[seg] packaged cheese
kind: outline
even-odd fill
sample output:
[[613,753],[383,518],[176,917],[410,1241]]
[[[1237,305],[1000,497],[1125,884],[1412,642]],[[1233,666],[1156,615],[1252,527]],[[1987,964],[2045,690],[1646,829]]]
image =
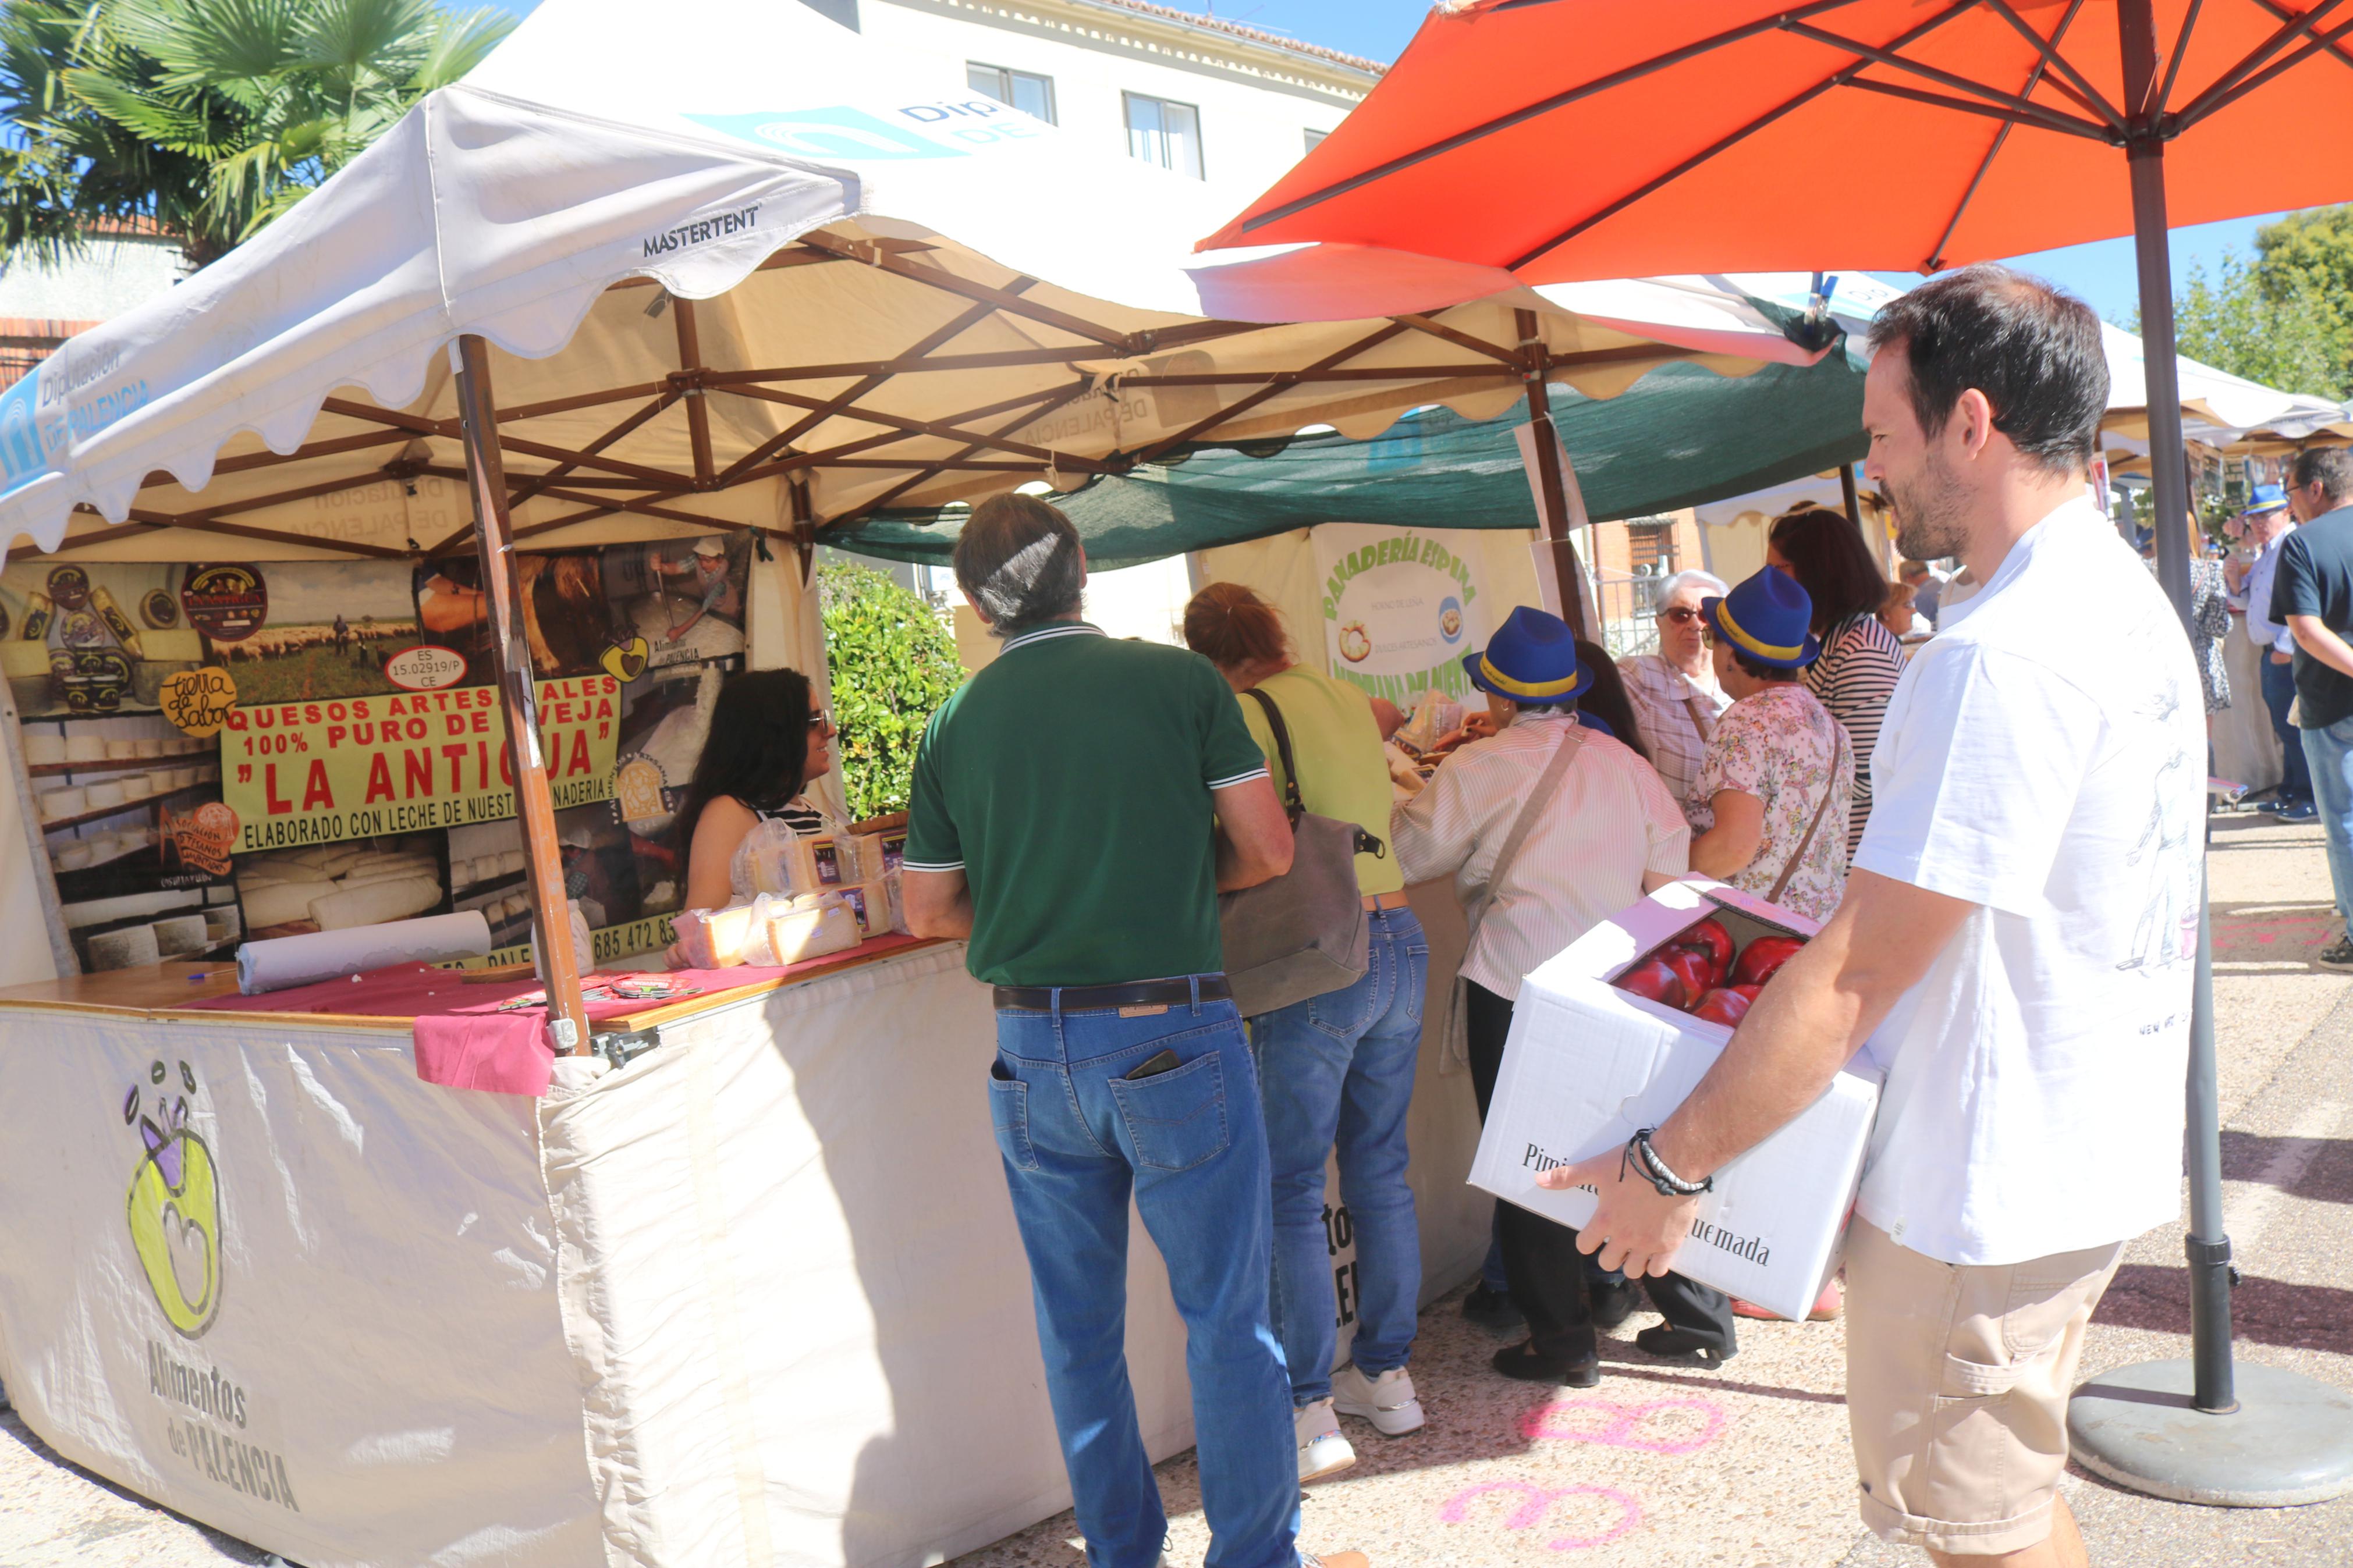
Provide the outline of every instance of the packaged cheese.
[[865,878],[871,880],[898,870],[902,863],[907,830],[902,826],[871,833],[855,833],[850,836],[850,842],[857,847],[860,868]]
[[777,963],[786,965],[855,947],[860,940],[859,921],[846,897],[829,894],[809,905],[797,902],[773,914],[767,923],[768,940]]
[[807,847],[817,886],[829,889],[854,886],[862,880],[856,840],[849,836],[836,837],[828,835],[810,837],[801,840]]
[[675,917],[673,925],[689,969],[713,969],[737,966],[744,963],[744,949],[754,933],[754,905],[748,903],[714,910],[689,910]]
[[902,870],[894,867],[883,879],[887,893],[889,929],[899,935],[913,935],[904,911]]
[[853,912],[861,940],[887,933],[892,930],[892,901],[888,883],[881,878],[843,888],[839,894]]

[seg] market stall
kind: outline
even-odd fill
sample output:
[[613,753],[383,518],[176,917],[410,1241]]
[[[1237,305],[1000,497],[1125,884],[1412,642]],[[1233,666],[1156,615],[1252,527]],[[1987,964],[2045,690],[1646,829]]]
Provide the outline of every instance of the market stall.
[[[662,835],[729,670],[826,664],[807,566],[816,542],[871,512],[1125,468],[1201,440],[1382,428],[1421,404],[1491,416],[1549,379],[1600,397],[1671,362],[1732,374],[1816,358],[1735,293],[1674,282],[1495,296],[1500,274],[1311,247],[1204,267],[1184,254],[1208,217],[1186,180],[1062,144],[1051,128],[893,60],[803,7],[712,4],[654,30],[616,0],[553,0],[468,84],[440,92],[248,247],[69,347],[0,398],[0,531],[19,542],[0,578],[12,825],[0,824],[12,907],[46,910],[57,975],[0,995],[0,1375],[28,1425],[79,1464],[303,1563],[914,1563],[977,1544],[1064,1505],[1020,1261],[975,1082],[993,1031],[960,952],[873,933],[814,970],[716,980],[641,1012],[609,974],[670,938],[681,879]],[[217,1005],[232,951],[256,939],[364,936],[417,916],[480,921],[480,962],[538,955],[551,970],[537,1006],[440,970],[274,993],[242,1013]],[[1485,1249],[1484,1203],[1469,1196],[1470,1089],[1429,1047],[1414,1133],[1432,1288],[1450,1286]],[[1189,1443],[1179,1326],[1139,1245],[1130,1354],[1155,1456]],[[1039,193],[1121,189],[1115,220],[1044,222]],[[584,987],[562,935],[568,903],[595,933]],[[1452,966],[1451,906],[1431,910],[1433,974]]]

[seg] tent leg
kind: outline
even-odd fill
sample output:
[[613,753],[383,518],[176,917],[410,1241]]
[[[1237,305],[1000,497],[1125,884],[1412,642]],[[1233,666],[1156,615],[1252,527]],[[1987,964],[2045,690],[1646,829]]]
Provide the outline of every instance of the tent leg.
[[[2070,1404],[2069,1428],[2073,1452],[2090,1469],[2120,1485],[2171,1500],[2229,1506],[2281,1506],[2321,1501],[2353,1489],[2353,1397],[2296,1374],[2260,1365],[2234,1370],[2230,1342],[2231,1247],[2223,1225],[2212,1001],[2211,922],[2201,867],[2186,1098],[2191,1222],[2186,1246],[2192,1307],[2193,1359],[2138,1363],[2110,1372],[2079,1387]],[[2177,373],[2162,141],[2146,134],[2127,149],[2135,216],[2160,581],[2187,626],[2190,616],[2186,470]],[[2158,53],[2151,0],[2118,0],[2128,102],[2137,111],[2150,101]]]
[[1579,564],[1569,531],[1572,522],[1561,464],[1561,448],[1550,412],[1546,379],[1547,363],[1534,311],[1522,310],[1515,312],[1524,353],[1531,364],[1525,374],[1525,396],[1534,442],[1542,513],[1540,523],[1556,574],[1563,618],[1577,637],[1599,641],[1599,628],[1586,625]]
[[551,793],[542,758],[535,689],[528,647],[523,637],[502,457],[496,437],[496,414],[486,341],[469,333],[459,338],[460,411],[467,465],[476,511],[476,539],[507,733],[508,758],[515,786],[517,816],[525,844],[527,879],[534,910],[534,939],[551,1006],[548,1039],[558,1054],[587,1055],[590,1036],[571,930]]

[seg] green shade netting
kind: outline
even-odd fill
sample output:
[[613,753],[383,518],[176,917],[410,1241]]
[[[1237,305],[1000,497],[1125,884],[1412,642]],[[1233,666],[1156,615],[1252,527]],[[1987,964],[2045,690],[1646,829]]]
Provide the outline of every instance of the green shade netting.
[[[1477,423],[1434,405],[1409,414],[1377,439],[1356,442],[1328,433],[1237,447],[1206,447],[1052,498],[1079,529],[1093,566],[1113,569],[1335,521],[1428,528],[1535,529],[1538,520],[1514,434],[1525,411]],[[1771,365],[1737,379],[1683,363],[1654,370],[1620,395],[1601,401],[1554,388],[1554,416],[1591,516],[1599,520],[1650,515],[1771,487],[1862,458],[1867,445],[1860,428],[1864,363],[1842,343],[1810,368]],[[945,566],[965,511],[881,514],[821,534],[823,543],[869,557]]]

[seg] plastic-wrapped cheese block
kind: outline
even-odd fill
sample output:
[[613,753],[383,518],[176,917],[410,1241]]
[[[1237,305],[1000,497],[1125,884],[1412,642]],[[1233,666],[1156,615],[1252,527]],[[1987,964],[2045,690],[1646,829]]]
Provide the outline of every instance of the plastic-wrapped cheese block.
[[786,965],[854,947],[860,941],[857,918],[846,898],[828,897],[813,907],[794,908],[773,915],[767,922],[768,940],[777,963]]
[[712,969],[736,966],[744,962],[744,952],[754,932],[754,905],[748,903],[713,910],[687,910],[675,917],[674,927],[689,969]]
[[890,914],[889,921],[890,929],[898,935],[913,935],[904,910],[902,871],[893,868],[883,879],[887,889]]
[[308,908],[311,918],[323,931],[382,924],[411,917],[429,909],[441,900],[442,891],[438,878],[427,875],[375,883],[356,889],[333,892],[311,900]]

